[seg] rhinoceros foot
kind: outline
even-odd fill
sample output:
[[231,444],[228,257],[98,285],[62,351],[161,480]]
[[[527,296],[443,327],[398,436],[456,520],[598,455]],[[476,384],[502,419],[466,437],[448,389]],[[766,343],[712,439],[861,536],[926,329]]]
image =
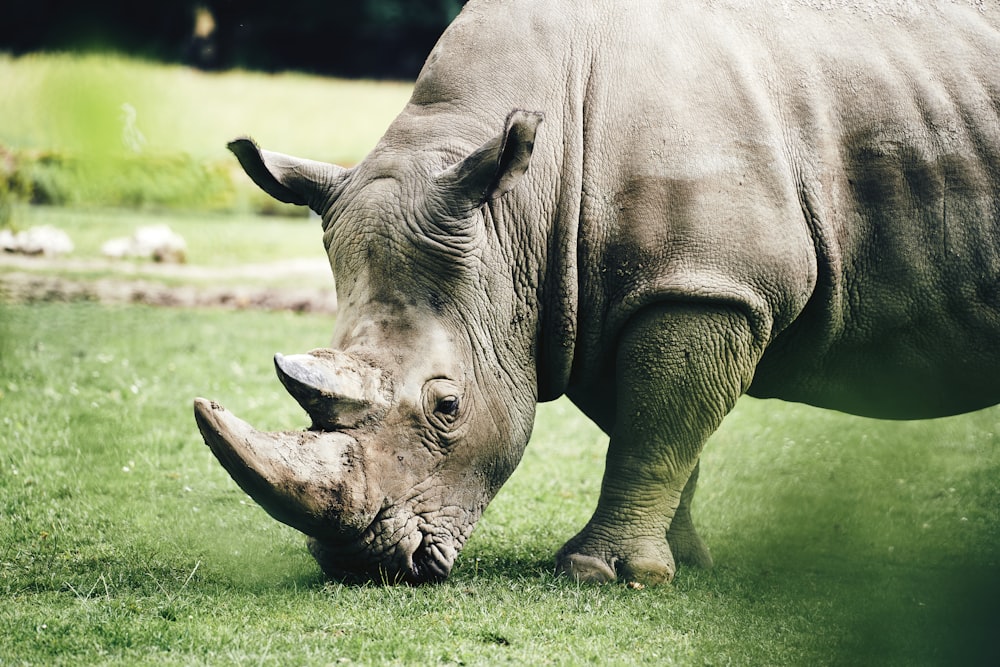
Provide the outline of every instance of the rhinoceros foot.
[[586,530],[567,543],[557,555],[557,571],[584,583],[609,583],[618,579],[649,585],[668,583],[673,579],[676,568],[673,556],[665,540],[661,542],[654,540],[635,540],[621,541],[599,537],[595,534],[588,534]]

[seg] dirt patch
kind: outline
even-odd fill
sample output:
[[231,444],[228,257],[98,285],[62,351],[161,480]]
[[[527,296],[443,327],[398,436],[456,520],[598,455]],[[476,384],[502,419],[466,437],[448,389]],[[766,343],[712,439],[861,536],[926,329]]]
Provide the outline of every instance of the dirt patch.
[[[130,304],[139,303],[160,306],[282,310],[331,313],[336,311],[336,295],[326,261],[290,260],[277,263],[231,267],[208,267],[86,260],[22,257],[0,254],[0,299],[20,303],[47,301],[92,301],[108,304]],[[240,279],[253,279],[259,282],[262,276],[279,281],[291,278],[300,286],[290,287],[239,284]],[[113,273],[112,277],[88,279],[70,278],[58,272],[90,272]],[[197,283],[174,285],[156,281],[160,277],[176,280],[204,281],[208,284]],[[322,288],[301,285],[325,284],[330,286]]]

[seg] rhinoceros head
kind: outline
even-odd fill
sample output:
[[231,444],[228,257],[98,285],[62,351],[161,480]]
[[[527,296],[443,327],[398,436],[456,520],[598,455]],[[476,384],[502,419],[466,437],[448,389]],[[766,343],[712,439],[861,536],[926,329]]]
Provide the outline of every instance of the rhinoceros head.
[[275,518],[311,536],[310,549],[326,573],[334,577],[419,582],[444,579],[481,513],[517,464],[530,433],[537,391],[530,341],[534,325],[510,267],[520,251],[498,231],[497,202],[526,172],[541,114],[513,112],[500,134],[464,156],[432,151],[399,151],[387,140],[358,166],[350,170],[261,150],[246,138],[229,145],[249,175],[261,188],[279,200],[309,205],[324,218],[324,239],[336,280],[339,308],[331,348],[274,358],[279,379],[312,419],[308,431],[277,433],[259,432],[212,401],[196,400],[196,419],[206,443],[237,483]]

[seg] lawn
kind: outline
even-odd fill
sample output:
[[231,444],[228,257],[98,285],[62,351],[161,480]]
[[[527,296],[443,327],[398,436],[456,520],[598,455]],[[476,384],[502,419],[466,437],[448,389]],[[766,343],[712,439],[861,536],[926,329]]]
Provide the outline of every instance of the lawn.
[[552,553],[585,521],[596,499],[605,444],[601,435],[564,400],[543,406],[524,462],[484,516],[447,584],[414,588],[351,587],[323,581],[296,532],[270,519],[237,488],[200,441],[189,404],[196,394],[215,398],[262,428],[299,428],[306,419],[273,377],[269,356],[275,351],[301,351],[326,342],[330,318],[283,313],[196,311],[75,304],[0,305],[0,598],[0,664],[498,664],[987,664],[999,658],[1000,462],[1000,410],[989,410],[954,419],[901,423],[864,420],[796,405],[745,399],[713,438],[706,454],[697,516],[718,564],[711,572],[683,569],[670,587],[580,586],[552,575]]
[[[74,242],[74,251],[66,258],[93,261],[102,260],[101,245],[109,239],[130,236],[138,226],[165,224],[185,239],[187,263],[193,266],[208,267],[235,267],[247,264],[259,264],[295,258],[325,258],[319,217],[309,218],[303,214],[299,217],[160,212],[154,213],[124,210],[37,206],[19,206],[18,215],[25,227],[47,225],[56,227],[66,232]],[[38,263],[48,271],[59,269],[49,264]]]

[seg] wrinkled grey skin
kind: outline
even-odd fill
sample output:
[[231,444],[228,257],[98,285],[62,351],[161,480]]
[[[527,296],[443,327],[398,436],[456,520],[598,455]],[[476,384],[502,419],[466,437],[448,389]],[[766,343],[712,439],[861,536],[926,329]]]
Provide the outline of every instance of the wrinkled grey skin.
[[216,405],[200,399],[195,410],[205,439],[236,480],[274,516],[312,536],[311,549],[327,574],[417,582],[444,579],[480,514],[519,461],[531,430],[535,403],[566,394],[610,436],[606,474],[594,518],[558,553],[558,569],[582,580],[669,581],[679,561],[709,566],[712,558],[693,527],[690,511],[701,447],[742,393],[796,401],[886,419],[928,418],[973,410],[1000,402],[1000,43],[998,11],[994,2],[730,2],[472,0],[431,53],[408,104],[364,162],[349,170],[262,151],[244,139],[231,146],[259,186],[281,200],[307,204],[321,214],[340,305],[331,350],[276,358],[280,377],[313,419],[313,431],[296,434],[261,434]]

